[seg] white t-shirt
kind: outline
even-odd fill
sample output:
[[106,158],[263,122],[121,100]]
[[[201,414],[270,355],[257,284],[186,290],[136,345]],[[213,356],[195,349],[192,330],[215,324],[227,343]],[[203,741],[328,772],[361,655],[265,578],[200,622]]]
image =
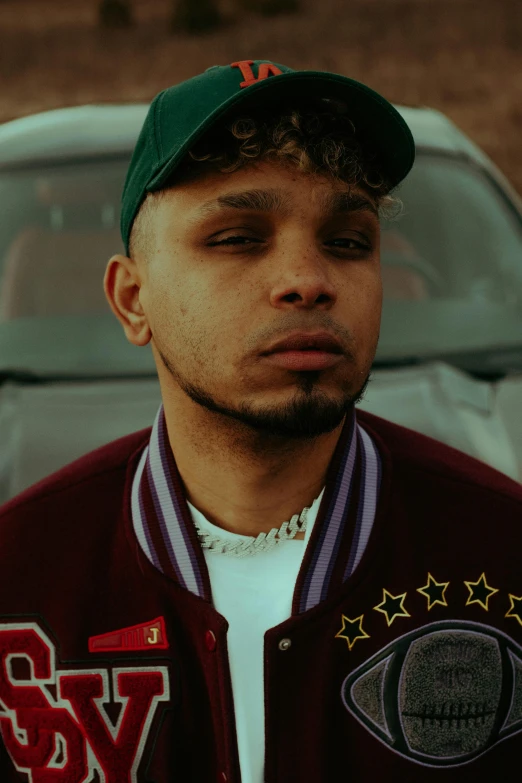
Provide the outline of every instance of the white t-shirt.
[[[203,549],[211,583],[214,607],[229,623],[227,640],[236,720],[237,737],[242,783],[264,783],[265,718],[264,709],[264,633],[290,618],[295,586],[307,545],[313,529],[325,488],[311,506],[307,516],[307,527],[304,540],[283,541],[269,550],[242,557],[236,557]],[[209,522],[202,513],[187,501],[194,522],[205,531],[236,543],[250,538],[227,531]]]

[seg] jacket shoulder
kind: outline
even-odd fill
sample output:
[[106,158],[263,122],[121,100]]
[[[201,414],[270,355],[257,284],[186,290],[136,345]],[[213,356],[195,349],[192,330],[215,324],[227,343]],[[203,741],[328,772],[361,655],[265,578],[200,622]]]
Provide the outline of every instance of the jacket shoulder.
[[393,463],[394,474],[399,468],[411,475],[415,473],[417,478],[422,474],[450,482],[458,482],[464,490],[465,485],[507,496],[522,505],[522,485],[484,462],[433,438],[365,411],[357,409],[357,420],[376,440],[377,446],[382,445],[385,455],[387,451]]
[[106,476],[113,476],[115,472],[120,471],[124,475],[129,459],[149,440],[152,427],[148,427],[129,434],[94,449],[33,484],[0,506],[0,518],[12,513],[16,513],[26,507],[62,492],[77,489],[86,490],[80,485],[88,485]]

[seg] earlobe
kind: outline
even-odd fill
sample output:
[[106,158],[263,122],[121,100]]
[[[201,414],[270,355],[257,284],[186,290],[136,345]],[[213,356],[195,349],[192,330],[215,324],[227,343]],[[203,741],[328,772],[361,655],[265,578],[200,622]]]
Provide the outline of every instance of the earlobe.
[[146,346],[151,341],[152,333],[147,323],[145,317],[138,331],[137,325],[132,327],[127,323],[124,327],[125,334],[129,342],[134,345],[140,347]]

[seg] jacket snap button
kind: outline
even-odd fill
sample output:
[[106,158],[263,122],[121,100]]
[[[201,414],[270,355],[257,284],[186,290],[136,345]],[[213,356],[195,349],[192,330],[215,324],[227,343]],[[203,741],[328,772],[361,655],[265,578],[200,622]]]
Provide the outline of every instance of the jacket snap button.
[[290,648],[291,644],[292,643],[290,639],[286,638],[280,641],[278,647],[279,645],[279,649],[284,651]]
[[205,642],[207,647],[209,651],[214,651],[217,645],[216,638],[214,634],[211,630],[207,630],[206,634],[205,635]]

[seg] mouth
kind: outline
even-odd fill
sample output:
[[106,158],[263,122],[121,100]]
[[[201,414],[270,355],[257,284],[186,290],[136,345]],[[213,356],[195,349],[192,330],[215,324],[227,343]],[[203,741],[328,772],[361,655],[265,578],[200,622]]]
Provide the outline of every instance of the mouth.
[[343,354],[311,348],[304,348],[297,350],[279,351],[266,355],[265,359],[270,363],[288,370],[300,371],[307,370],[323,370],[338,364],[343,358]]

